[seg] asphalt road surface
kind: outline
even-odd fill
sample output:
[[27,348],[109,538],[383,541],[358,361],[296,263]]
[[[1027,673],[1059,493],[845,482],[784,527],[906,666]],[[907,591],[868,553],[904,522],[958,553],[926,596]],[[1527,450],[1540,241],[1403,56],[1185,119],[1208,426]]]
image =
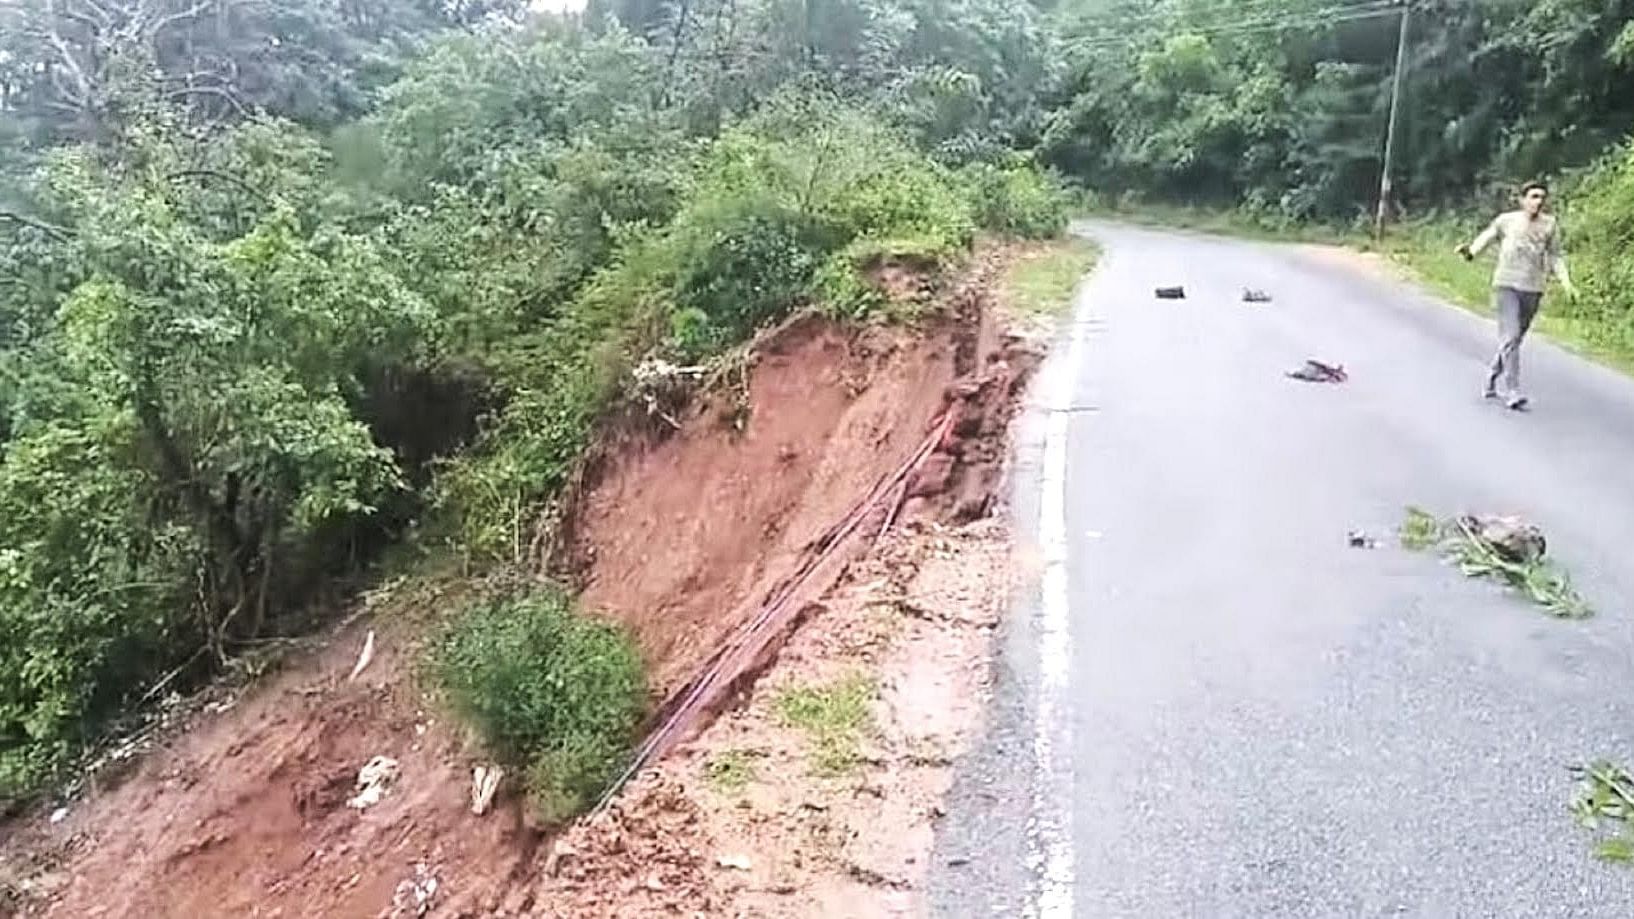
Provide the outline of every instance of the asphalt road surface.
[[[1340,254],[1116,226],[1084,226],[1106,251],[1035,390],[1018,437],[1014,505],[1028,576],[1006,628],[988,734],[960,765],[931,876],[937,915],[1071,917],[1634,917],[1634,869],[1603,865],[1590,855],[1592,835],[1571,820],[1572,765],[1603,756],[1634,764],[1634,382],[1536,338],[1526,343],[1522,368],[1534,410],[1517,414],[1479,398],[1495,328]],[[1539,524],[1599,614],[1586,622],[1553,620],[1520,598],[1397,545],[1392,533],[1410,504],[1437,512],[1516,512]],[[1307,384],[1283,376],[1309,357],[1345,365],[1349,383]],[[1351,549],[1345,535],[1357,527],[1384,539],[1379,549]],[[1185,285],[1187,300],[1155,300],[1155,286]],[[1272,294],[1269,305],[1240,302],[1245,286]]]

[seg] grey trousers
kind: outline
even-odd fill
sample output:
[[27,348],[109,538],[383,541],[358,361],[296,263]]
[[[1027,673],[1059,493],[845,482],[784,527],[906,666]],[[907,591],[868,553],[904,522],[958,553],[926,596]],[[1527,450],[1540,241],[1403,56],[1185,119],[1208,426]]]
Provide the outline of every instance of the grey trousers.
[[1491,363],[1487,386],[1488,392],[1496,390],[1501,377],[1503,394],[1512,396],[1519,392],[1520,374],[1520,345],[1538,311],[1542,296],[1541,292],[1523,291],[1507,287],[1495,287],[1494,292],[1494,304],[1499,326],[1499,347]]

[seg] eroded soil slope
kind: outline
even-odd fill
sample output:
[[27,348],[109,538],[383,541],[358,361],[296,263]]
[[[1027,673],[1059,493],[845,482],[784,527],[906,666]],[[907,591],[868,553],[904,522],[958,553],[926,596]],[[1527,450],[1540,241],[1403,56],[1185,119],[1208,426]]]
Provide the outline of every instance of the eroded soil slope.
[[[525,816],[513,787],[502,789],[495,808],[483,817],[470,813],[471,769],[482,762],[480,748],[446,717],[418,680],[426,624],[456,608],[476,588],[456,580],[406,588],[361,609],[317,650],[297,657],[247,691],[210,706],[112,787],[69,804],[65,819],[12,822],[0,851],[0,903],[34,916],[765,915],[766,893],[793,909],[821,909],[821,892],[845,893],[799,867],[798,845],[785,865],[778,846],[709,816],[724,803],[699,788],[710,749],[738,744],[733,731],[762,722],[771,692],[794,678],[787,667],[826,669],[853,653],[823,644],[867,632],[878,608],[911,624],[971,621],[953,642],[928,653],[942,671],[890,652],[899,623],[852,663],[893,660],[901,678],[924,693],[981,656],[964,643],[986,632],[994,607],[990,597],[926,619],[904,600],[905,585],[876,568],[877,578],[860,584],[853,560],[872,549],[883,521],[870,521],[840,564],[809,589],[844,614],[811,628],[788,660],[743,700],[751,722],[729,721],[640,779],[610,811],[557,837],[540,832]],[[800,318],[757,342],[742,386],[725,386],[698,401],[669,436],[625,439],[588,473],[586,489],[568,519],[565,564],[581,585],[587,606],[630,626],[647,658],[656,702],[684,684],[718,644],[765,601],[768,591],[799,565],[811,542],[888,472],[899,467],[947,405],[963,404],[958,422],[905,490],[897,520],[919,532],[934,521],[981,517],[999,477],[1009,407],[1032,359],[1006,349],[984,310],[990,264],[946,294],[942,315],[916,330],[847,328],[817,318]],[[894,750],[888,761],[914,770],[944,762],[955,729],[934,731],[938,738],[918,761],[905,754],[915,734],[886,711],[868,736]],[[374,756],[393,757],[401,766],[383,800],[363,809],[349,806],[358,770]],[[832,868],[874,860],[853,878],[866,887],[903,890],[914,869],[870,854],[821,861]],[[939,777],[900,805],[929,820]],[[356,680],[349,678],[366,633],[376,632],[375,657]],[[718,859],[738,849],[764,850],[749,869]],[[835,601],[895,584],[890,598]],[[754,742],[769,749],[797,749],[787,737]],[[869,794],[889,799],[894,777]],[[798,885],[818,892],[787,899]]]

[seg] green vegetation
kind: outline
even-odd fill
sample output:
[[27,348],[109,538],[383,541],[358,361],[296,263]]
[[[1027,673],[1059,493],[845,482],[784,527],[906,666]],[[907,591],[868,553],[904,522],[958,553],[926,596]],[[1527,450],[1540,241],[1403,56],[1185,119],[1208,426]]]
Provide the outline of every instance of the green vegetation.
[[1465,576],[1491,578],[1505,583],[1552,616],[1565,619],[1581,619],[1593,615],[1593,610],[1572,585],[1568,574],[1544,556],[1540,541],[1535,551],[1521,546],[1512,546],[1493,541],[1477,522],[1468,518],[1441,520],[1421,509],[1410,508],[1398,534],[1403,546],[1416,551],[1435,549],[1457,565]]
[[1441,520],[1428,512],[1418,508],[1409,508],[1399,531],[1400,540],[1403,547],[1415,551],[1424,551],[1438,546],[1444,538],[1444,526]]
[[[1045,160],[1096,191],[1108,204],[1148,201],[1247,209],[1271,220],[1365,222],[1372,211],[1393,75],[1400,8],[1352,0],[1256,0],[1248,4],[1210,0],[1064,0],[1056,6],[1064,66],[1039,143]],[[1411,213],[1442,207],[1498,206],[1520,181],[1590,163],[1634,129],[1634,97],[1624,90],[1634,72],[1634,0],[1416,0],[1398,133],[1394,203]]]
[[[807,305],[857,319],[896,313],[868,278],[891,262],[929,271],[960,262],[978,232],[1048,237],[1064,225],[1067,199],[1031,151],[1044,111],[1037,91],[1052,73],[1046,16],[999,0],[841,0],[812,17],[799,0],[596,3],[583,17],[536,14],[521,0],[254,3],[108,0],[90,4],[0,3],[0,634],[0,801],[36,791],[95,741],[102,727],[159,685],[185,690],[268,638],[311,627],[315,602],[367,581],[371,565],[390,549],[396,570],[529,567],[537,523],[574,470],[598,420],[631,386],[631,368],[650,360],[717,361],[761,325]],[[531,765],[543,812],[575,808],[627,739],[629,674],[612,650],[585,679],[607,680],[606,697],[550,696],[548,687],[585,661],[546,645],[614,641],[576,627],[559,597],[460,613],[444,657],[466,655],[472,667],[442,670],[452,699],[506,759]]]
[[436,677],[456,710],[478,729],[494,752],[509,764],[525,766],[535,811],[551,824],[581,811],[604,787],[612,771],[628,752],[643,711],[645,688],[639,656],[631,640],[616,627],[575,613],[567,597],[548,589],[517,599],[475,605],[458,616],[434,653]]
[[1626,768],[1604,760],[1572,769],[1581,782],[1570,806],[1572,812],[1582,826],[1591,830],[1609,829],[1595,842],[1594,851],[1596,856],[1606,861],[1627,864],[1634,863],[1634,787],[1634,775]]
[[839,776],[851,772],[860,763],[860,744],[871,722],[870,706],[876,695],[876,686],[868,676],[852,675],[824,685],[791,688],[780,694],[774,702],[780,721],[805,732],[811,747],[813,773],[822,776]]
[[[370,3],[141,0],[0,3],[0,635],[0,799],[35,791],[153,686],[192,686],[259,641],[310,627],[313,602],[359,583],[388,548],[406,562],[450,557],[468,571],[532,564],[536,523],[570,477],[597,423],[645,360],[715,361],[763,324],[808,305],[848,319],[898,315],[870,279],[892,264],[927,270],[959,262],[979,232],[1049,238],[1065,225],[1068,186],[1115,209],[1141,202],[1243,209],[1265,233],[1291,234],[1317,223],[1352,228],[1371,206],[1396,24],[1386,10],[1350,0],[957,0],[594,0],[582,16],[538,14],[523,0],[378,0]],[[1498,205],[1504,186],[1556,172],[1583,298],[1545,314],[1600,352],[1634,353],[1634,285],[1629,261],[1634,168],[1625,139],[1634,122],[1634,0],[1421,0],[1400,145],[1399,206],[1412,214]],[[583,748],[512,749],[550,775],[594,774]],[[1426,223],[1418,268],[1461,289],[1474,284],[1449,263]],[[1056,287],[1077,269],[1051,263],[1022,285]],[[579,801],[584,787],[569,783],[547,811]]]
[[[1064,0],[1057,15],[1066,64],[1039,147],[1042,159],[1088,188],[1095,209],[1136,219],[1248,236],[1369,245],[1400,9],[1353,0],[1260,0],[1248,5],[1192,0]],[[1487,309],[1490,263],[1465,264],[1451,253],[1501,210],[1513,207],[1513,191],[1527,179],[1552,177],[1581,298],[1552,295],[1539,323],[1542,332],[1634,372],[1634,281],[1626,256],[1634,229],[1634,95],[1620,89],[1634,83],[1634,0],[1415,0],[1391,203],[1396,222],[1385,251],[1444,295],[1480,311]]]
[[1034,315],[1056,315],[1070,311],[1074,292],[1082,279],[1093,267],[1099,254],[1098,249],[1085,239],[1070,238],[1048,244],[1038,249],[1023,254],[1008,266],[1002,283],[1011,304],[1023,313]]
[[731,793],[740,791],[756,778],[756,770],[752,760],[752,752],[740,749],[730,749],[722,752],[711,758],[705,765],[705,774],[711,785],[721,792]]

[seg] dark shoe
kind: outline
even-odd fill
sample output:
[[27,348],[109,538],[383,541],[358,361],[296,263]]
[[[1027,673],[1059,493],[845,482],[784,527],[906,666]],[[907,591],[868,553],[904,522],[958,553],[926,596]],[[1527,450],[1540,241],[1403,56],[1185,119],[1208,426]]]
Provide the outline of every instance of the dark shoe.
[[1499,398],[1499,394],[1496,389],[1489,387],[1483,390],[1482,397],[1488,400],[1493,400]]
[[1519,411],[1523,411],[1529,409],[1529,399],[1521,395],[1515,395],[1510,397],[1506,404],[1510,410]]

